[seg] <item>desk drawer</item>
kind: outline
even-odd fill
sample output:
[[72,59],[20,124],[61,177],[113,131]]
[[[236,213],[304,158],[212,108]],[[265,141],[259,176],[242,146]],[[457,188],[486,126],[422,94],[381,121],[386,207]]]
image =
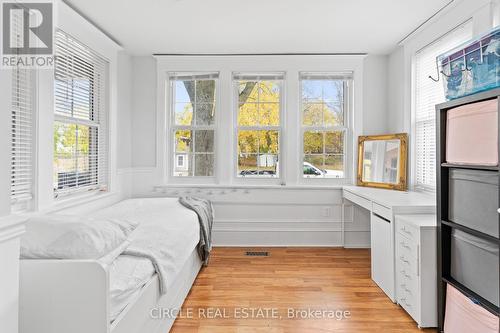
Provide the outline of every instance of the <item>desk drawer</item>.
[[405,236],[400,233],[396,233],[396,248],[397,253],[407,256],[410,256],[416,259],[418,259],[418,245]]
[[396,233],[399,233],[407,238],[411,241],[418,243],[419,236],[419,232],[417,228],[411,224],[401,219],[396,219]]
[[417,258],[415,258],[409,255],[397,251],[396,263],[400,265],[401,269],[405,270],[408,274],[411,274],[417,276],[418,274],[418,265]]
[[418,302],[418,298],[415,296],[410,292],[404,289],[400,288],[398,290],[397,302],[416,320],[417,320],[416,316],[417,312]]
[[392,210],[384,206],[374,203],[372,204],[372,209],[373,213],[377,214],[377,215],[381,216],[390,221],[392,221]]
[[371,201],[365,198],[352,193],[344,190],[343,193],[343,197],[348,200],[368,210],[372,210],[372,205]]

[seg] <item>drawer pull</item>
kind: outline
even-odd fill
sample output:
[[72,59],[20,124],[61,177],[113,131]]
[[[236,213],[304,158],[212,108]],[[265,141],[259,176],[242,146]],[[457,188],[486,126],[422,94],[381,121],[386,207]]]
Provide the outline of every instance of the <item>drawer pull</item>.
[[403,226],[401,229],[403,232],[409,235],[412,235],[412,232],[410,230],[406,229],[406,226]]
[[404,241],[401,241],[400,243],[402,247],[406,248],[411,250],[411,247],[407,245],[406,245]]

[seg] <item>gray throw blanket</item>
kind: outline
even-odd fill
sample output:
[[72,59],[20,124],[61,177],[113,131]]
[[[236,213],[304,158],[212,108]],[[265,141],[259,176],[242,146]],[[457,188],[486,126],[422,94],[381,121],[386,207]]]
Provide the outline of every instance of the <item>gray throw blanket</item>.
[[200,240],[197,247],[199,255],[205,266],[208,265],[209,258],[212,247],[212,228],[214,216],[213,212],[213,208],[211,202],[207,200],[195,197],[180,197],[178,202],[185,207],[192,210],[198,215],[198,219],[200,227]]

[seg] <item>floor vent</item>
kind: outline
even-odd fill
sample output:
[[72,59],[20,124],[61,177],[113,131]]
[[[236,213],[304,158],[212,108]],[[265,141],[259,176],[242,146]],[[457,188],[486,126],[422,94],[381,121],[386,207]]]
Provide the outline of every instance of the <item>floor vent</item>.
[[248,256],[266,257],[270,256],[269,255],[269,252],[259,251],[247,251],[245,255]]

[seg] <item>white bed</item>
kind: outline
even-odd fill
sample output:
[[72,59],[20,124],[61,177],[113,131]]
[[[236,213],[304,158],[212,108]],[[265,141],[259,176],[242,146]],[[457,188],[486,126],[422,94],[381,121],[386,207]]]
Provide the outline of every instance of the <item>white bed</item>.
[[175,198],[154,198],[150,199],[130,199],[93,213],[93,217],[124,218],[144,224],[160,222],[168,224],[168,249],[164,249],[171,259],[167,273],[168,286],[165,295],[160,293],[158,275],[149,259],[121,255],[108,265],[98,260],[21,260],[20,303],[20,333],[27,333],[140,333],[167,333],[176,318],[154,318],[151,314],[151,310],[157,308],[179,309],[190,289],[202,264],[196,249],[199,239],[199,224],[195,213],[179,204]]

